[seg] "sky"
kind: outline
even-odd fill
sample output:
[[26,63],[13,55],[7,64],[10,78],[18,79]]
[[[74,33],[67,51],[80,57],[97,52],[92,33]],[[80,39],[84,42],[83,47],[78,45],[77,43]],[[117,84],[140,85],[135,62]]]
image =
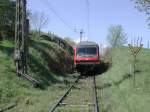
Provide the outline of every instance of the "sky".
[[[143,41],[144,47],[147,47],[147,43],[150,39],[149,37],[150,35],[150,28],[148,27],[145,14],[140,12],[134,7],[136,5],[130,0],[27,0],[27,8],[32,12],[44,12],[47,17],[48,15],[48,23],[45,28],[41,29],[46,32],[49,32],[47,31],[53,32],[59,36],[62,37],[69,37],[76,41],[80,40],[79,39],[79,33],[80,29],[83,29],[84,33],[84,37],[90,41],[94,41],[100,44],[108,44],[107,41],[108,28],[112,25],[120,25],[124,28],[124,32],[127,33],[128,39],[128,43],[131,43],[131,38],[138,37],[142,37]],[[89,6],[89,23],[88,20],[88,6]],[[75,28],[78,33],[74,32]],[[89,1],[89,5],[87,3],[87,1]]]

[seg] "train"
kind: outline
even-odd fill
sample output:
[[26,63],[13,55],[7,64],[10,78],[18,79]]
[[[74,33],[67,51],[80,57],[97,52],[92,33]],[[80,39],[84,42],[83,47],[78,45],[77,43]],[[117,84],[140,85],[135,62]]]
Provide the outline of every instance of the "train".
[[74,48],[74,62],[75,68],[79,74],[80,73],[82,75],[86,75],[86,74],[91,72],[95,72],[100,68],[98,68],[100,64],[100,60],[99,45],[97,43],[90,41],[85,41],[78,43]]

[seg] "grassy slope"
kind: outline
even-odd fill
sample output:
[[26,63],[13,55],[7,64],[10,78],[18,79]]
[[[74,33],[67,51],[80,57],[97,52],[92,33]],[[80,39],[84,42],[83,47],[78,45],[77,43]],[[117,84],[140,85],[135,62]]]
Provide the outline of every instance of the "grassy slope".
[[13,44],[7,41],[6,41],[0,44],[0,104],[8,102],[10,98],[11,98],[17,94],[17,93],[18,92],[11,88],[16,88],[19,86],[15,83],[9,83],[12,82],[17,82],[20,80],[17,78],[12,77],[15,75],[11,70],[14,69],[13,66],[13,62],[10,58],[10,56],[12,56],[10,52],[12,51],[12,48]]
[[[69,75],[61,74],[62,71],[57,71],[58,68],[59,69],[59,66],[55,67],[53,65],[61,65],[60,62],[65,63],[66,63],[68,58],[65,58],[65,62],[61,59],[65,57],[63,53],[65,51],[64,50],[56,44],[54,43],[43,40],[39,40],[39,41],[34,40],[31,44],[30,49],[29,60],[28,65],[29,63],[29,73],[34,77],[38,79],[42,82],[43,88],[44,89],[39,89],[33,88],[29,82],[21,78],[16,76],[14,69],[15,71],[15,69],[13,61],[13,43],[9,41],[3,41],[0,45],[0,108],[3,108],[12,103],[17,102],[17,107],[9,111],[12,112],[45,112],[49,110],[50,105],[56,101],[60,95],[61,94],[65,91],[66,85],[67,84],[69,84],[73,81],[68,79],[70,79],[71,75]],[[56,70],[56,71],[51,70],[50,67],[54,67]],[[60,67],[65,66],[65,65],[60,66]]]
[[149,112],[150,110],[150,105],[149,107],[150,101],[150,75],[149,77],[150,69],[150,58],[149,60],[150,55],[150,51],[146,49],[142,49],[140,53],[137,58],[136,65],[136,71],[137,69],[135,80],[135,85],[134,87],[133,74],[133,65],[132,67],[133,58],[130,51],[128,47],[123,47],[119,49],[116,49],[113,53],[113,63],[112,68],[102,75],[97,77],[98,86],[98,90],[100,105],[103,110],[103,112]]

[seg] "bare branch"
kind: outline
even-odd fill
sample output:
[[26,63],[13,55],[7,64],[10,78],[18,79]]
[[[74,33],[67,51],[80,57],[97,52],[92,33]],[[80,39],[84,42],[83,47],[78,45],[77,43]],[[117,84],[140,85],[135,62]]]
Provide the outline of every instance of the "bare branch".
[[40,33],[42,28],[46,27],[48,23],[48,16],[44,15],[46,14],[42,12],[41,13],[39,12],[35,12],[30,15],[31,27],[38,32],[39,32],[40,35]]

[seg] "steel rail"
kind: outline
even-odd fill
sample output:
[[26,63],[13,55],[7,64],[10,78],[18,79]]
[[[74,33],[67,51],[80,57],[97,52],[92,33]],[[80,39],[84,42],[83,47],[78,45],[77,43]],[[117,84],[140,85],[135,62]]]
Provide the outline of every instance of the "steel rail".
[[71,90],[75,85],[75,83],[76,85],[81,77],[81,74],[70,87],[66,92],[58,101],[54,107],[50,110],[48,111],[50,112],[54,112],[55,110],[62,102],[67,96],[70,92]]
[[99,107],[97,95],[97,91],[96,82],[95,76],[93,76],[93,86],[94,98],[94,105],[95,103],[94,107],[94,111],[96,112],[100,112]]
[[0,109],[0,112],[4,112],[13,108],[18,105],[16,104],[16,102],[15,104],[11,104],[11,105],[2,109]]

